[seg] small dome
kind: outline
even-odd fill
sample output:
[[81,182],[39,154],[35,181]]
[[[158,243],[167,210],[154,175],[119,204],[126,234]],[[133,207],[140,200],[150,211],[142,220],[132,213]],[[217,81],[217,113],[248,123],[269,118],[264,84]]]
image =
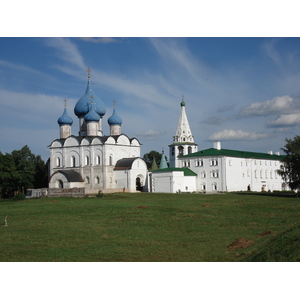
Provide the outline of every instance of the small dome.
[[73,123],[73,122],[72,118],[68,115],[66,107],[65,106],[64,111],[62,115],[58,120],[59,121],[57,121],[59,125],[72,125]]
[[90,107],[89,111],[84,117],[85,121],[88,122],[98,122],[100,120],[100,116],[99,115],[96,111],[95,103],[90,103]]
[[92,99],[95,105],[95,110],[97,114],[101,117],[105,116],[106,110],[106,109],[103,101],[98,97],[94,94],[91,88],[90,78],[90,74],[88,77],[88,82],[85,94],[79,99],[75,106],[74,111],[75,115],[78,117],[82,117],[89,112],[89,106],[91,99]]
[[108,124],[111,125],[121,125],[122,123],[122,118],[116,113],[116,109],[114,107],[113,114],[109,117],[108,122]]
[[184,101],[182,99],[181,105],[180,103],[181,107],[182,107],[186,105]]

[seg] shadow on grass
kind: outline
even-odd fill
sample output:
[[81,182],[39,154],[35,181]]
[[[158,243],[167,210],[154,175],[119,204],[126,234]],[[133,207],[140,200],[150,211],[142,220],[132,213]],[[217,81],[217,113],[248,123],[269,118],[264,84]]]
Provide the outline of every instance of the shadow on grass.
[[251,195],[267,197],[276,197],[293,198],[298,198],[299,193],[289,192],[291,191],[283,192],[252,192],[248,191],[250,192],[235,192],[235,194],[242,195]]

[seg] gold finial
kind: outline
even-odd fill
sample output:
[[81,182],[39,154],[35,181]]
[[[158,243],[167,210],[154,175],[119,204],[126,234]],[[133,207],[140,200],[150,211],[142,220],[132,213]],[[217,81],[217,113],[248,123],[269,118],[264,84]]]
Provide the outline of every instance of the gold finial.
[[64,102],[64,107],[66,107],[67,101],[65,97]]
[[184,101],[184,95],[182,95],[182,101]]
[[113,106],[115,109],[116,105],[116,100],[115,99],[113,100],[114,106]]
[[88,79],[90,79],[90,77],[91,69],[89,68],[87,69],[88,75]]

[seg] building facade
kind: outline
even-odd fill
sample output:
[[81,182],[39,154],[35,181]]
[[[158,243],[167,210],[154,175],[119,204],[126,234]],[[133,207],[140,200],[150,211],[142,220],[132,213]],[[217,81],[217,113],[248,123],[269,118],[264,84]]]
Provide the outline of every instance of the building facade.
[[170,166],[167,168],[161,168],[151,173],[151,192],[220,192],[243,191],[263,191],[286,190],[287,186],[277,172],[280,168],[282,157],[278,152],[274,154],[271,152],[267,153],[263,153],[222,149],[221,142],[214,142],[214,147],[198,151],[197,144],[195,144],[188,121],[185,108],[185,102],[181,101],[181,111],[175,136],[173,138],[173,143],[169,145]]
[[100,191],[107,192],[127,191],[132,192],[139,190],[147,191],[148,177],[148,173],[146,164],[140,156],[140,151],[141,143],[135,138],[130,138],[121,132],[122,118],[116,113],[116,106],[114,106],[112,115],[107,120],[109,127],[109,134],[105,136],[103,126],[103,119],[106,113],[106,109],[103,101],[95,95],[91,87],[90,70],[88,70],[88,81],[85,93],[77,102],[74,109],[74,114],[79,118],[79,130],[78,135],[72,135],[71,132],[73,122],[72,118],[68,115],[66,104],[62,115],[58,120],[60,130],[60,138],[53,141],[50,145],[49,189],[59,189],[84,188],[86,194],[96,193]]

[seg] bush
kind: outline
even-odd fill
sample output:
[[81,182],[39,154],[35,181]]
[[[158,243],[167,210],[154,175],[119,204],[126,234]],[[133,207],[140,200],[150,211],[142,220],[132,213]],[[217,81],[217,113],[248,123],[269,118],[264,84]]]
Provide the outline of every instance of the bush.
[[105,196],[104,195],[100,189],[98,193],[96,196],[97,198],[101,198]]
[[19,192],[19,193],[15,195],[12,199],[15,200],[24,200],[26,197],[27,196],[23,193]]

